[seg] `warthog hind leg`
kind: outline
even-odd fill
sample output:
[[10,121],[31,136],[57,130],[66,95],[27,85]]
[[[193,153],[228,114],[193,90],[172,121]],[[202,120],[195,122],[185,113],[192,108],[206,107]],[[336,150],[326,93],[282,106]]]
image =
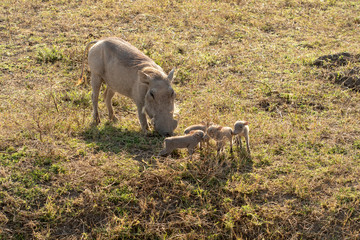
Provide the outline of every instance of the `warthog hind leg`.
[[100,89],[102,81],[101,77],[97,76],[99,75],[91,74],[92,95],[93,113],[93,120],[96,125],[100,123],[100,118],[98,110],[98,101]]
[[119,120],[115,117],[112,105],[112,99],[115,94],[115,92],[108,87],[107,87],[104,93],[104,98],[108,111],[110,121],[118,122],[117,121]]

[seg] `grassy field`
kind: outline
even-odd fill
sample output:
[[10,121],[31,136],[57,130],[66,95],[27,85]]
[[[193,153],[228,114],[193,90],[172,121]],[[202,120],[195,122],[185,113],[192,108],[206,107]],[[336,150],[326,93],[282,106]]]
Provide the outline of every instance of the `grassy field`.
[[[360,56],[360,3],[356,0],[242,0],[238,1],[172,0],[106,0],[98,1],[82,0],[4,0],[0,5],[0,239],[360,239],[360,84],[353,89],[338,79],[346,74],[359,79]],[[91,126],[91,86],[87,84],[76,86],[80,74],[84,48],[89,41],[115,35],[130,42],[157,62],[167,72],[176,67],[176,75],[173,86],[177,94],[180,121],[176,133],[181,134],[186,127],[204,120],[231,127],[236,120],[248,120],[250,128],[251,157],[237,148],[233,156],[228,151],[218,159],[214,148],[196,152],[191,162],[186,151],[181,150],[166,158],[157,156],[162,147],[163,137],[142,135],[137,118],[135,105],[128,99],[119,95],[114,98],[114,109],[120,121],[115,124],[108,122],[105,104],[100,102],[101,124],[97,127]],[[319,56],[347,52],[354,57],[341,62],[329,61],[321,65],[314,64]]]

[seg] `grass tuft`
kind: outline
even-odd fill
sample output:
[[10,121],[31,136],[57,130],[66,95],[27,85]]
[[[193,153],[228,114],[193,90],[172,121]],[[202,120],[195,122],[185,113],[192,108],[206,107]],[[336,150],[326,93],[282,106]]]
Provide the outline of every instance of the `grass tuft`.
[[63,59],[64,57],[62,50],[58,50],[55,45],[51,48],[48,48],[46,47],[38,49],[37,52],[36,60],[40,63],[54,63]]

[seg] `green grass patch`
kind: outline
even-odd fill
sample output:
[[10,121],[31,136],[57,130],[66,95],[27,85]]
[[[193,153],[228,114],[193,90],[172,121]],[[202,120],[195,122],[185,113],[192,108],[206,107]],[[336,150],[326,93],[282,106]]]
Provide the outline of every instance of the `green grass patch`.
[[63,51],[56,48],[55,44],[52,48],[44,47],[37,50],[36,60],[40,63],[54,63],[58,61],[60,61],[64,59]]

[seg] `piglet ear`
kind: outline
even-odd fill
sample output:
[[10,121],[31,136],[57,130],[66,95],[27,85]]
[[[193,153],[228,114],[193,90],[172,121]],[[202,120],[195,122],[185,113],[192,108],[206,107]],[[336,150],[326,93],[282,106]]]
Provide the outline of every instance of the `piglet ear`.
[[174,68],[173,68],[168,75],[167,79],[168,79],[170,83],[173,79],[175,70]]
[[248,125],[248,122],[246,121],[245,120],[244,125]]
[[146,84],[148,85],[150,81],[150,76],[144,72],[140,70],[138,72],[139,79],[141,83]]

